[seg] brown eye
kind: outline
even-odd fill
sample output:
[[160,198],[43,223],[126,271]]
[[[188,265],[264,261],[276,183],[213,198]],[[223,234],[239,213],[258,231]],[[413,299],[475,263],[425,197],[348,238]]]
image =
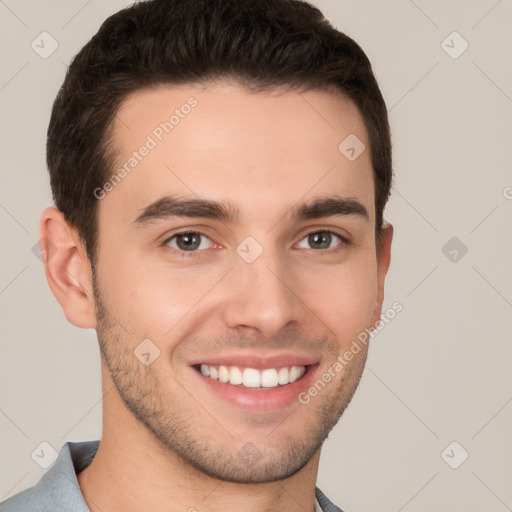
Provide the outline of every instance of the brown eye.
[[323,231],[313,232],[304,237],[299,244],[299,247],[304,248],[309,248],[321,250],[324,250],[333,248],[332,244],[337,241],[334,247],[341,244],[339,243],[344,241],[340,236],[331,231]]
[[201,249],[207,249],[210,245],[211,240],[207,236],[197,232],[185,232],[174,235],[170,238],[166,243],[175,249],[183,251],[196,251]]

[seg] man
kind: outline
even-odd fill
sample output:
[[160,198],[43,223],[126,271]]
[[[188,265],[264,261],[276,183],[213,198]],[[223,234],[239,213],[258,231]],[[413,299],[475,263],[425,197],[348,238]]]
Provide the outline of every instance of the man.
[[298,0],[149,0],[112,15],[73,61],[54,105],[48,133],[47,158],[56,207],[47,208],[41,216],[40,235],[49,285],[71,324],[97,330],[102,359],[103,429],[101,442],[66,443],[55,464],[37,485],[2,503],[0,510],[106,511],[339,511],[316,486],[321,446],[352,398],[363,370],[368,346],[364,343],[348,358],[349,347],[380,320],[393,228],[382,220],[392,181],[390,136],[385,105],[366,56],[355,42],[329,25],[318,10]]

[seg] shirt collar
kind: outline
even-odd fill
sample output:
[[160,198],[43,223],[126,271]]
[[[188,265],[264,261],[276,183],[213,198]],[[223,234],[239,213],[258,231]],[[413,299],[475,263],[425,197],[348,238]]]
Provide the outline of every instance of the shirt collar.
[[44,475],[35,487],[33,492],[45,503],[47,510],[58,511],[90,512],[81,492],[76,475],[88,466],[94,457],[99,445],[99,441],[87,441],[85,442],[68,442],[62,447],[55,463]]

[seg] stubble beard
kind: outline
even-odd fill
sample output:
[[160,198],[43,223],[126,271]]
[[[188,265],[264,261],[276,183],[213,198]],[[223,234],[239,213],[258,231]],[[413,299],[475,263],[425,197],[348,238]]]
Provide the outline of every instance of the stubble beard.
[[[247,436],[247,445],[234,443],[232,438],[218,426],[223,423],[222,418],[213,418],[210,425],[201,425],[188,418],[205,416],[204,409],[191,397],[174,377],[176,384],[174,390],[183,395],[177,400],[173,400],[172,394],[163,390],[153,365],[145,366],[135,357],[133,350],[137,345],[109,313],[102,303],[97,285],[94,283],[93,288],[96,301],[97,333],[102,356],[119,395],[128,410],[154,437],[158,444],[182,462],[211,477],[221,481],[249,484],[271,482],[288,478],[302,469],[321,447],[347,407],[359,383],[366,359],[366,351],[360,353],[358,358],[337,384],[326,386],[309,404],[298,407],[315,407],[306,416],[311,423],[301,430],[307,433],[300,438],[294,437],[292,432],[285,432],[286,428],[294,428],[293,421],[284,420],[264,441],[252,442],[250,432]],[[182,403],[184,397],[189,403],[195,414],[188,414],[172,408],[173,403]],[[212,436],[220,432],[223,438],[220,443]],[[228,433],[230,425],[224,425]]]

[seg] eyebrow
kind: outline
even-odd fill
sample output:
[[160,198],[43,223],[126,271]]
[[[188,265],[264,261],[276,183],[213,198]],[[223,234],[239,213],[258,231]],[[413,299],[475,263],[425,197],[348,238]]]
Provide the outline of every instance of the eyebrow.
[[[145,207],[133,223],[142,226],[155,222],[175,217],[180,218],[197,217],[234,223],[242,216],[239,209],[233,205],[205,199],[181,198],[173,196],[165,196]],[[338,196],[329,196],[296,205],[287,212],[286,217],[295,222],[306,220],[323,218],[333,216],[353,216],[361,218],[368,222],[370,218],[367,208],[357,200]]]
[[291,218],[296,221],[322,218],[332,216],[357,216],[369,222],[370,218],[367,208],[362,203],[354,199],[335,196],[334,197],[318,198],[309,203],[303,203],[292,209]]
[[174,217],[182,218],[185,217],[198,217],[230,222],[235,222],[239,217],[240,213],[238,209],[228,204],[223,204],[215,201],[203,199],[185,199],[172,196],[165,196],[144,208],[140,214],[135,220],[135,224],[144,225],[149,223]]

